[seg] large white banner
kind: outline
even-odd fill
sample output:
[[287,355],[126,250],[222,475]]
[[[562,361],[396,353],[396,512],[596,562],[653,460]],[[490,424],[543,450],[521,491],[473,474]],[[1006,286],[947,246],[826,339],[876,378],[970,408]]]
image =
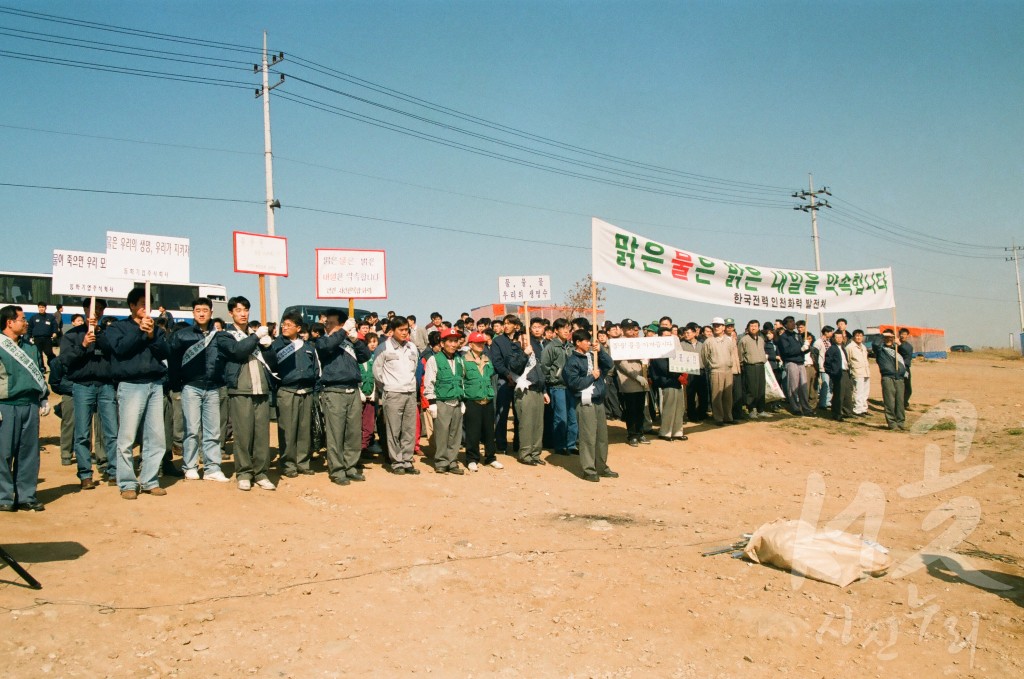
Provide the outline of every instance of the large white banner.
[[601,282],[678,298],[732,307],[770,309],[791,312],[847,312],[891,308],[895,306],[891,268],[844,271],[802,271],[750,265],[712,258],[657,242],[594,218],[592,224],[592,263],[594,280]]
[[109,276],[116,278],[123,278],[139,282],[149,281],[153,282],[190,283],[190,242],[188,238],[183,238],[108,231],[106,253]]
[[108,271],[106,254],[66,250],[54,250],[52,260],[52,280],[51,293],[59,295],[73,295],[81,297],[122,298],[126,297],[133,287],[133,281],[110,277]]
[[387,297],[386,273],[386,256],[384,250],[362,250],[317,248],[316,253],[316,298],[321,299],[383,299]]

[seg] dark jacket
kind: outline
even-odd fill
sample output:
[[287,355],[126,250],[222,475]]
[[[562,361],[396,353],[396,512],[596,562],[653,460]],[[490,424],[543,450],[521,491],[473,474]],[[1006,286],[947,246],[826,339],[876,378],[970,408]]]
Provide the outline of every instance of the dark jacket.
[[885,347],[884,342],[880,340],[873,343],[872,347],[880,373],[883,378],[887,377],[902,380],[908,375],[907,365],[912,354],[912,348],[906,343],[899,345],[898,350],[899,354],[902,359],[897,366],[896,352]]
[[796,363],[803,364],[809,349],[805,350],[802,349],[804,341],[803,336],[798,334],[794,331],[784,331],[776,337],[775,342],[778,354],[782,359],[784,363]]
[[214,333],[209,345],[187,363],[182,364],[185,353],[193,346],[206,340],[209,333],[202,333],[196,325],[190,325],[176,330],[170,334],[167,340],[169,352],[173,359],[169,361],[171,380],[178,388],[185,385],[206,389],[216,389],[224,385],[224,376],[227,359],[233,351],[237,342],[230,334],[222,331],[209,331]]
[[836,344],[832,344],[826,351],[824,363],[825,372],[830,376],[834,376],[849,370],[849,361],[847,357],[846,361],[846,371],[843,370],[843,354],[845,354],[845,344],[841,347]]
[[680,373],[671,372],[669,369],[669,358],[650,359],[648,374],[652,388],[657,389],[681,389],[682,385],[679,379]]
[[[514,383],[526,366],[528,358],[518,342],[514,342],[502,333],[494,338],[490,347],[489,354],[496,374],[500,380]],[[539,381],[543,384],[543,378]]]
[[358,365],[371,359],[371,353],[362,340],[350,341],[344,330],[338,330],[332,334],[317,339],[313,344],[321,362],[322,370],[320,382],[323,387],[360,388],[362,383],[362,375]]
[[163,362],[168,356],[165,333],[162,328],[154,327],[154,335],[151,340],[130,317],[114,322],[98,336],[97,343],[110,360],[111,374],[115,382],[144,383],[162,381],[166,375],[166,367]]
[[278,360],[278,354],[291,344],[291,341],[279,335],[274,340],[269,349],[268,356],[270,367],[277,373],[280,380],[280,386],[289,389],[307,389],[315,386],[319,378],[320,368],[316,350],[312,342],[303,341],[300,347],[282,360]]
[[60,343],[60,361],[64,364],[67,374],[67,379],[74,383],[92,385],[112,383],[113,379],[109,355],[101,350],[100,337],[106,332],[98,326],[95,328],[97,340],[92,346],[87,348],[82,346],[82,342],[88,330],[88,326],[84,324],[79,326],[70,328],[63,336]]
[[[243,364],[247,364],[250,356],[258,349],[266,362],[273,359],[268,358],[270,352],[259,345],[259,337],[255,334],[250,334],[242,340],[238,340],[229,333],[230,338],[236,342],[228,352],[224,370],[224,383],[230,390],[238,387],[239,374]],[[273,377],[265,366],[261,364],[261,368],[266,374],[268,384],[273,386]]]
[[73,385],[67,376],[67,369],[64,362],[64,355],[63,351],[58,358],[50,364],[50,373],[48,377],[49,384],[53,392],[62,396],[69,396],[73,395]]
[[595,404],[602,404],[605,398],[606,386],[605,378],[612,369],[614,364],[609,354],[604,351],[599,352],[597,362],[601,377],[595,380],[591,372],[587,369],[588,361],[587,356],[575,350],[567,357],[563,372],[563,379],[571,393],[577,405],[581,403],[581,392],[591,386],[596,385],[590,401]]

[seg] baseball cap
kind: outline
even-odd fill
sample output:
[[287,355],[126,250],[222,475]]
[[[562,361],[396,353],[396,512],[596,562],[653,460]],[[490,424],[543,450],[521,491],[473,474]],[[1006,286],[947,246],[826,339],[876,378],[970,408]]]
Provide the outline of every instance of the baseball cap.
[[478,332],[473,332],[468,335],[467,341],[468,343],[481,344],[486,344],[488,340],[487,341],[487,336],[482,333]]
[[726,323],[725,322],[722,317],[714,317],[711,322],[712,325],[723,325]]
[[440,339],[443,340],[453,337],[457,338],[461,338],[462,334],[457,330],[453,328],[444,328],[440,334]]
[[636,321],[630,318],[626,318],[621,321],[619,325],[623,329],[632,327],[639,328],[640,324]]
[[724,321],[724,325],[728,326],[731,325],[735,326],[735,322],[734,319],[730,317],[731,318],[725,318]]

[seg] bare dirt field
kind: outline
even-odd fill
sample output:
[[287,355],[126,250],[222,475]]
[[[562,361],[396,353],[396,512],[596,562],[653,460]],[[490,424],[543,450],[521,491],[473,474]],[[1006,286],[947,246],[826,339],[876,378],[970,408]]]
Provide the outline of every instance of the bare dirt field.
[[[841,424],[822,419],[781,417],[723,429],[691,426],[688,441],[628,448],[619,422],[613,423],[610,464],[622,477],[591,484],[577,478],[577,459],[544,455],[550,466],[529,468],[501,455],[506,469],[436,476],[425,461],[418,477],[395,477],[373,463],[363,484],[332,486],[325,473],[281,481],[278,491],[239,492],[233,484],[176,481],[165,496],[124,501],[108,486],[80,493],[73,467],[60,467],[56,417],[45,418],[40,494],[47,511],[0,515],[0,543],[43,583],[42,591],[29,590],[10,568],[0,568],[0,663],[7,678],[128,676],[237,677],[437,676],[442,677],[1024,677],[1024,564],[1021,490],[1024,485],[1024,361],[997,354],[976,353],[914,364],[914,404],[907,421],[925,432],[899,433],[883,429],[876,372],[871,419]],[[896,564],[889,575],[839,588],[724,555],[701,557],[702,552],[734,542],[769,520],[801,518],[868,534],[890,549]]]

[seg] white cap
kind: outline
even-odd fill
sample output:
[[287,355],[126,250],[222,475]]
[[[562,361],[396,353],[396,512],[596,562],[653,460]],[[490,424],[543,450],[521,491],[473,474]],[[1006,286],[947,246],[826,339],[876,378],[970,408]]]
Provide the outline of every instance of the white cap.
[[715,317],[711,320],[712,325],[724,325],[725,323],[723,318],[721,317]]

